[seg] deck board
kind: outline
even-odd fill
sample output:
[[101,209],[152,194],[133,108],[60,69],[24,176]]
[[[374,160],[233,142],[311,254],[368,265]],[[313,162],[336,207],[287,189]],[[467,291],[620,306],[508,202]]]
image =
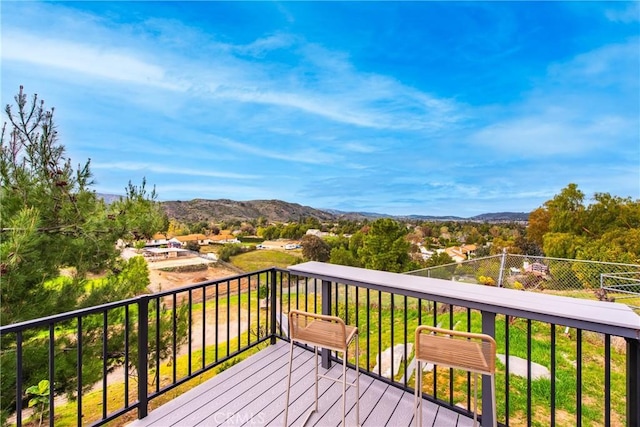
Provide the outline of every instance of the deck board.
[[[244,426],[283,425],[289,355],[289,343],[279,342],[251,356],[149,413],[146,418],[132,422],[129,427],[212,426]],[[413,424],[413,395],[360,373],[360,422],[362,426],[409,426]],[[297,346],[294,352],[294,358],[288,424],[299,427],[314,404],[313,353]],[[319,412],[312,415],[307,425],[319,427],[340,425],[342,410],[342,384],[321,378],[319,382]],[[423,426],[442,426],[449,427],[470,425],[470,419],[460,416],[455,412],[424,400],[423,405]],[[347,425],[355,425],[355,387],[347,388]],[[337,378],[342,376],[342,365],[334,364],[328,371],[320,367],[318,372]],[[355,378],[355,371],[347,370],[347,381],[352,382]]]

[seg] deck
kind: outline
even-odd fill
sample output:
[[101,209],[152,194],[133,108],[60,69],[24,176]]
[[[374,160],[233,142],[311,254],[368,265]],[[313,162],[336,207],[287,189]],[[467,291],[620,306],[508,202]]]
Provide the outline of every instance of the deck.
[[[130,427],[201,426],[283,425],[289,346],[287,342],[279,341],[275,344],[266,348],[149,413],[147,417],[129,424]],[[360,374],[360,422],[362,426],[409,426],[414,424],[413,395],[363,374]],[[291,398],[288,425],[300,426],[313,404],[314,398],[313,377],[314,361],[313,352],[296,347],[294,354],[294,370],[292,376]],[[307,426],[340,426],[342,409],[342,384],[320,378],[319,383],[319,413],[311,415]],[[473,420],[425,400],[423,407],[423,426],[464,427],[473,425]],[[355,388],[347,388],[347,425],[355,425]],[[334,364],[330,370],[320,369],[320,373],[341,378],[342,370],[341,365]],[[352,370],[347,371],[347,381],[353,381],[356,373]]]

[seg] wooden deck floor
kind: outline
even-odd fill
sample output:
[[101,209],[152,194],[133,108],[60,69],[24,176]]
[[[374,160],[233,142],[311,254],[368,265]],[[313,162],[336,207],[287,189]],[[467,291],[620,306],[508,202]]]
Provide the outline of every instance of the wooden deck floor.
[[[130,427],[201,426],[283,425],[289,345],[282,341],[255,354],[153,411],[146,418],[132,422]],[[360,379],[360,425],[365,426],[410,426],[414,422],[413,395],[361,374]],[[300,426],[313,405],[314,397],[313,377],[314,361],[313,353],[297,347],[294,354],[294,364],[288,425]],[[340,426],[342,410],[342,385],[325,379],[319,379],[319,413],[312,414],[307,426]],[[459,415],[450,410],[425,401],[423,405],[423,426],[461,427],[473,425],[473,420]],[[355,425],[355,388],[347,388],[347,425]],[[342,373],[341,365],[334,364],[330,370],[320,369],[320,373],[340,378]],[[347,374],[347,381],[355,380],[355,372],[351,369]]]

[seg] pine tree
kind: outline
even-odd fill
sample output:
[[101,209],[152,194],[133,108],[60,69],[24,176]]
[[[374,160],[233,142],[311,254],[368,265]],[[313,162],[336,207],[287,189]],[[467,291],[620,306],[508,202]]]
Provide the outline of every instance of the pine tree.
[[[125,196],[108,206],[91,188],[93,183],[89,160],[74,169],[63,145],[59,143],[54,118],[54,109],[47,110],[35,94],[29,102],[21,86],[14,106],[8,105],[5,110],[8,122],[3,125],[0,141],[0,307],[0,326],[112,301],[121,300],[145,292],[149,280],[147,266],[142,258],[122,261],[116,248],[116,242],[120,239],[131,241],[147,237],[166,228],[166,217],[156,200],[155,190],[147,194],[144,179],[141,186],[128,185]],[[47,344],[40,333],[24,333],[24,385],[29,386],[47,377]],[[11,367],[15,362],[15,336],[4,336],[0,344],[1,410],[15,409],[15,375]],[[75,345],[72,337],[59,332],[55,345],[63,359],[56,361],[56,380],[51,393],[71,392],[75,386],[74,351],[65,351]],[[93,326],[89,320],[85,326],[86,336],[83,352],[87,366],[83,366],[83,379],[88,387],[100,374],[101,359],[93,351],[99,352],[98,334],[91,334]],[[100,272],[106,275],[99,286],[88,286],[87,277],[88,272]],[[109,339],[113,343],[122,342],[121,328],[114,328]],[[111,368],[121,362],[115,359],[107,362]],[[117,321],[118,313],[113,313],[112,321]],[[102,323],[96,322],[95,329],[100,328]],[[132,322],[137,313],[131,313]]]

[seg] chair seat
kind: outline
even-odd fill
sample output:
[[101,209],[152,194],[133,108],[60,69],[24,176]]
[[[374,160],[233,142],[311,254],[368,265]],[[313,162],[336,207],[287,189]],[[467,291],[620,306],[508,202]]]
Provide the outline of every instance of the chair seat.
[[304,327],[296,329],[295,337],[292,337],[295,341],[336,351],[344,351],[357,332],[357,328],[349,325],[344,325],[344,336],[343,333],[343,326],[337,323],[321,320],[314,320]]

